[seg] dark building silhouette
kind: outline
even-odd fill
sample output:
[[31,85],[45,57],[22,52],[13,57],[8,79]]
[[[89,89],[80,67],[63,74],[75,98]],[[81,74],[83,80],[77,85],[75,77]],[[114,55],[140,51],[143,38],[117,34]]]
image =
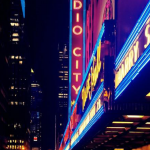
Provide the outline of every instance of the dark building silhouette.
[[9,93],[8,91],[9,99],[9,131],[7,149],[29,149],[29,117],[29,79],[30,75],[29,58],[28,48],[25,29],[25,1],[23,0],[11,0],[9,6],[10,4],[9,17],[9,44],[8,51],[9,75]]
[[42,107],[42,91],[39,83],[36,81],[35,76],[33,69],[31,69],[31,91],[30,95],[31,93],[30,108],[30,149],[33,150],[42,150],[41,140],[42,138],[42,109],[41,111]]
[[0,3],[0,71],[1,69],[0,78],[0,148],[1,150],[6,149],[7,142],[8,130],[8,61],[7,52],[8,46],[9,34],[8,30],[9,12],[9,6],[7,1],[3,0],[1,0]]
[[64,44],[60,43],[62,44],[58,44],[58,58],[59,56],[58,63],[58,96],[57,107],[56,124],[57,124],[56,129],[57,145],[59,145],[61,140],[63,136],[63,133],[65,129],[67,123],[68,117],[68,94],[69,76],[68,74],[69,70],[69,53],[68,44]]

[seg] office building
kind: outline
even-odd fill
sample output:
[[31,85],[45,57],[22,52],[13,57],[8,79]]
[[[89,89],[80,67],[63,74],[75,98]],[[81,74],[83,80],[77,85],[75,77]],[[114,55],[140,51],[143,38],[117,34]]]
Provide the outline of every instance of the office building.
[[63,133],[65,129],[68,118],[67,116],[68,114],[68,90],[69,78],[68,74],[69,70],[69,55],[68,46],[67,42],[66,44],[59,43],[61,44],[58,44],[58,92],[57,109],[56,122],[57,126],[56,130],[57,144],[57,146],[60,142],[63,136]]
[[35,78],[34,70],[32,68],[31,70],[31,84],[30,91],[31,89],[30,95],[31,93],[30,108],[30,149],[33,150],[42,150],[42,143],[41,145],[42,139],[42,91],[40,85]]
[[0,149],[2,150],[6,149],[7,144],[8,130],[8,60],[7,53],[9,37],[8,27],[9,25],[9,6],[7,1],[3,0],[1,0],[0,11],[0,73],[1,71],[0,76]]
[[29,57],[28,46],[26,41],[25,24],[25,1],[23,0],[11,0],[10,2],[9,33],[9,46],[8,51],[9,75],[9,93],[8,91],[9,99],[9,126],[8,124],[9,130],[9,135],[8,140],[7,149],[25,149],[29,150],[29,120],[30,122],[29,113],[29,80],[30,74],[29,61]]

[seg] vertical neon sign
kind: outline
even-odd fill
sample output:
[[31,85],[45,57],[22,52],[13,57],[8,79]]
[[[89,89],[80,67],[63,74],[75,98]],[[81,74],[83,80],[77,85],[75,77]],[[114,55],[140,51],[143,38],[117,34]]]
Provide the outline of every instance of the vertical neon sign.
[[69,81],[69,109],[68,112],[70,117],[70,115],[72,106],[73,106],[77,96],[82,81],[83,73],[83,0],[70,0],[70,28],[69,51],[70,54],[69,55],[70,59],[69,64],[69,76],[70,74]]

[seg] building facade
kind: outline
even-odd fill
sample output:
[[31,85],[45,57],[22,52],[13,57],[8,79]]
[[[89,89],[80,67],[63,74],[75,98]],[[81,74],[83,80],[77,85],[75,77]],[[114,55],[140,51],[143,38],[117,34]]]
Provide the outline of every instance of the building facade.
[[29,79],[30,75],[29,60],[29,53],[26,36],[25,29],[25,1],[15,0],[11,0],[9,4],[10,8],[9,13],[9,46],[8,51],[9,75],[9,93],[8,91],[9,99],[9,123],[8,128],[9,126],[9,131],[7,149],[29,149],[29,119],[30,121],[29,114],[29,103],[30,105],[29,96]]
[[35,76],[33,69],[31,69],[31,93],[30,110],[30,149],[33,150],[42,150],[42,91],[40,86],[38,82],[36,81]]
[[0,11],[0,68],[1,72],[0,77],[0,128],[0,149],[5,150],[7,146],[8,130],[8,94],[8,61],[7,52],[8,48],[9,34],[8,30],[9,24],[9,6],[7,1],[1,0]]
[[68,44],[64,44],[60,43],[62,44],[58,44],[58,82],[58,97],[57,104],[56,121],[56,127],[57,147],[58,147],[63,136],[63,132],[66,126],[68,118],[67,119],[68,109],[68,96],[69,74],[68,76],[69,68],[69,57]]
[[[133,149],[148,150],[150,145],[149,139],[150,135],[150,119],[150,103],[149,99],[150,93],[149,84],[150,82],[149,77],[150,59],[149,55],[150,51],[150,1],[148,0],[139,1],[133,0],[132,5],[130,0],[125,1],[121,0],[91,0],[87,1],[81,0],[70,0],[70,37],[71,41],[70,48],[71,53],[78,57],[85,55],[82,57],[85,62],[85,71],[80,89],[77,93],[76,99],[61,142],[59,150],[79,150],[83,149],[87,150],[96,149],[94,150],[105,149],[110,150],[119,149],[126,150]],[[83,36],[83,46],[79,47],[78,37],[82,34]],[[70,83],[72,88],[72,79]]]

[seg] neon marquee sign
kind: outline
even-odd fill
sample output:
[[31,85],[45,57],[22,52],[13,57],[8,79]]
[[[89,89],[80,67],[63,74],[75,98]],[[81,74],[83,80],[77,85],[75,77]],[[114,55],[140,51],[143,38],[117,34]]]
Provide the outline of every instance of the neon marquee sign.
[[83,0],[73,0],[72,3],[72,15],[71,13],[72,21],[72,29],[71,33],[70,33],[72,37],[71,42],[72,43],[71,48],[71,68],[70,72],[71,76],[71,86],[70,84],[71,92],[71,109],[74,104],[76,98],[81,85],[83,73],[82,74],[83,66],[83,31]]
[[143,28],[138,37],[140,37],[136,39],[133,44],[124,58],[121,62],[118,68],[117,69],[116,75],[115,78],[115,88],[119,87],[118,86],[127,74],[137,61],[140,56],[141,56],[144,51],[148,46],[150,43],[150,19],[149,19]]
[[116,70],[115,77],[115,98],[116,100],[127,87],[136,77],[140,72],[142,69],[150,60],[149,56],[150,56],[149,52],[150,50],[150,14],[150,2],[149,2],[146,7],[138,21],[127,40],[119,54],[116,59],[115,64],[115,72]]

